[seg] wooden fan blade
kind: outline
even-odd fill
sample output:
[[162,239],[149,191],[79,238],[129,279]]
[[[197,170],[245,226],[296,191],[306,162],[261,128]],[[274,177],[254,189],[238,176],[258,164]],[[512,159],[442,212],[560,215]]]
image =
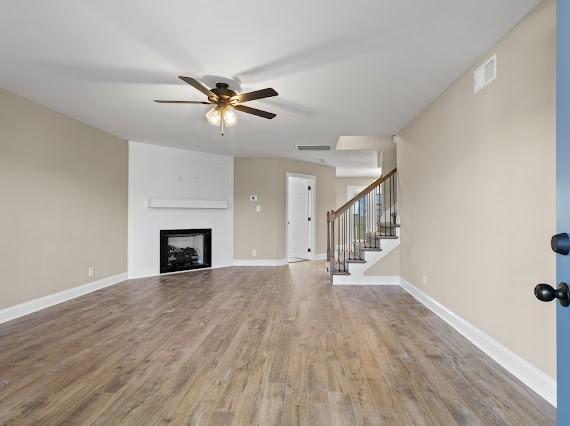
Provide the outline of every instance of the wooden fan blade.
[[198,90],[204,94],[208,97],[213,97],[217,99],[218,97],[209,89],[201,83],[196,80],[192,78],[183,76],[179,76],[179,78],[185,82]]
[[208,105],[212,104],[210,102],[200,101],[182,101],[164,100],[154,100],[154,102],[159,103],[178,104],[203,104]]
[[278,94],[274,89],[270,88],[265,88],[267,89],[263,89],[251,92],[236,95],[236,96],[232,97],[232,100],[236,100],[241,103],[253,100],[265,98],[270,97],[277,96]]
[[251,114],[262,117],[268,119],[272,119],[277,116],[276,115],[276,114],[257,109],[249,107],[242,105],[236,105],[233,109],[246,113]]

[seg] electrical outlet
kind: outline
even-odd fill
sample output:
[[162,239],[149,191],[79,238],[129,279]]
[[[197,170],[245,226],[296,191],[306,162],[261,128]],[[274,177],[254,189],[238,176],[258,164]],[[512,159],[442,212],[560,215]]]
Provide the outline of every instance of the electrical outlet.
[[251,251],[251,255],[255,257],[257,256],[257,254],[256,249],[252,249]]
[[90,278],[94,277],[94,268],[93,266],[89,266],[88,271],[88,277]]
[[427,288],[427,277],[426,275],[422,275],[422,284],[424,288]]

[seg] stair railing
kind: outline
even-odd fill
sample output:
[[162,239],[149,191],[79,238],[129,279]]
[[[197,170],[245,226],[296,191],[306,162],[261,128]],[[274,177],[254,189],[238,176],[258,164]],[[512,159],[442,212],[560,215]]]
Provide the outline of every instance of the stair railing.
[[387,238],[397,238],[398,199],[397,168],[386,175],[379,178],[336,210],[327,211],[327,254],[328,270],[331,277],[336,274],[348,274],[348,263],[365,263],[364,251],[381,251],[381,240]]

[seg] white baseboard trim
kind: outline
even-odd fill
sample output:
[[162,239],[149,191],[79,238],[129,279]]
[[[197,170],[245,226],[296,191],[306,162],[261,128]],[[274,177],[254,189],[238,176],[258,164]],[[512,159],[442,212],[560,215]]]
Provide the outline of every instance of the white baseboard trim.
[[65,290],[35,299],[13,306],[2,309],[0,309],[0,324],[61,303],[78,297],[119,283],[123,281],[127,280],[127,273],[123,273],[108,277],[82,285]]
[[400,284],[402,288],[470,341],[482,351],[552,405],[556,407],[556,380],[551,377],[475,326],[462,318],[447,308],[404,278],[400,276]]
[[234,259],[234,266],[282,266],[288,264],[288,259]]
[[320,253],[322,254],[317,254],[315,255],[313,260],[326,260],[326,253]]
[[354,278],[349,275],[334,275],[334,285],[393,285],[400,286],[400,276],[363,276],[358,278],[358,282],[354,282]]

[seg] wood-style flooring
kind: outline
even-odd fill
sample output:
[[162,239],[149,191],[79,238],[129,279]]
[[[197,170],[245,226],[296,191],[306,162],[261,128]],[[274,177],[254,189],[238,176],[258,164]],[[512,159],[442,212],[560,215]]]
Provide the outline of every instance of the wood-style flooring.
[[474,424],[555,425],[555,410],[433,314],[398,287],[328,286],[323,262],[304,262],[281,267],[235,267],[128,281],[0,326],[0,424],[53,425],[67,424],[128,425],[182,424],[287,425],[305,424],[432,425]]

